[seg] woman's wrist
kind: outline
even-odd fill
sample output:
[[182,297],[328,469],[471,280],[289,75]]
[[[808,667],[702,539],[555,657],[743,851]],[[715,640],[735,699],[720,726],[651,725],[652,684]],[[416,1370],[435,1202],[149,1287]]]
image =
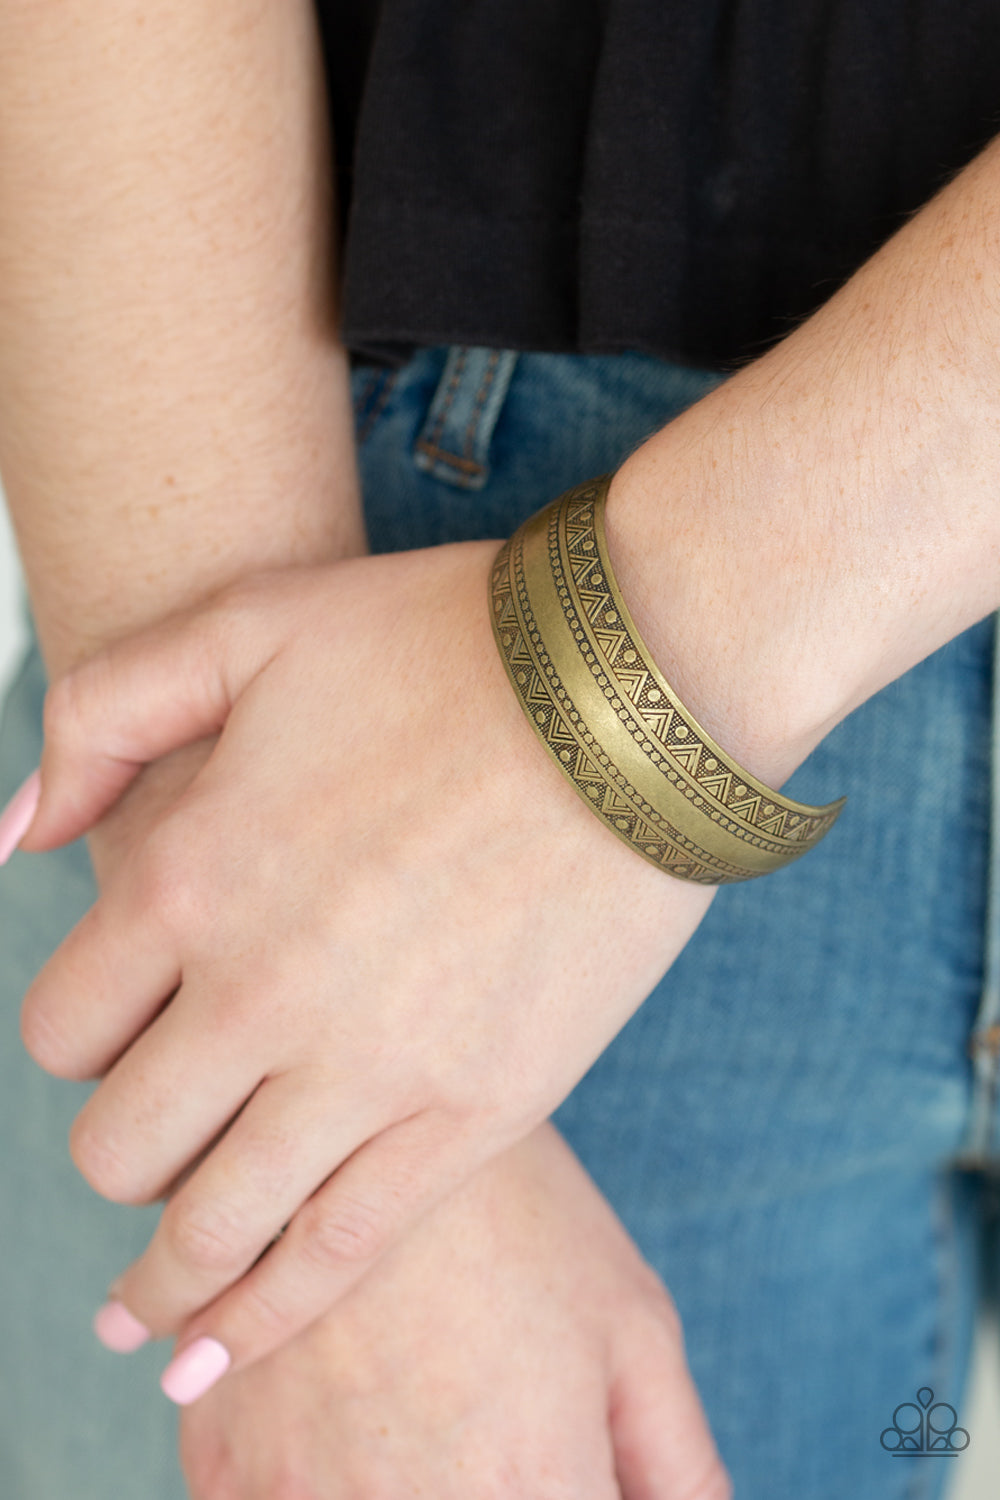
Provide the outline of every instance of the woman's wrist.
[[737,454],[729,427],[719,429],[718,414],[694,410],[631,456],[615,475],[608,494],[605,518],[609,550],[618,584],[653,659],[677,695],[710,734],[743,767],[777,789],[839,718],[850,691],[804,646],[816,593],[808,578],[816,553],[803,515],[783,529],[778,513],[767,514],[760,478],[744,452]]
[[655,660],[684,702],[728,751],[764,780],[779,785],[832,726],[872,694],[1000,604],[1000,511],[995,500],[1000,467],[1000,313],[991,291],[1000,273],[1000,148],[992,146],[859,271],[819,312],[763,358],[747,367],[637,449],[615,474],[606,515],[610,553],[623,593]]

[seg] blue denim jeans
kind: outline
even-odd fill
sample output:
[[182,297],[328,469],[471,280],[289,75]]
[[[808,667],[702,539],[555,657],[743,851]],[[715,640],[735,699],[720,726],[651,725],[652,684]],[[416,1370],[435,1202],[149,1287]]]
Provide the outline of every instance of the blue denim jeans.
[[[680,959],[557,1113],[556,1120],[675,1297],[685,1324],[691,1365],[740,1500],[913,1500],[939,1495],[961,1459],[896,1457],[880,1441],[898,1406],[930,1387],[938,1400],[961,1404],[974,1313],[994,1257],[989,1170],[995,1159],[1000,1018],[1000,839],[990,837],[994,624],[990,619],[964,634],[863,706],[831,734],[788,784],[791,795],[817,803],[846,791],[850,805],[822,847],[781,874],[723,891]],[[42,856],[17,854],[0,874],[0,1227],[0,1495],[5,1500],[178,1500],[185,1493],[174,1451],[175,1413],[156,1388],[162,1345],[122,1360],[95,1344],[88,1323],[110,1279],[142,1248],[156,1212],[108,1205],[85,1186],[67,1159],[66,1131],[88,1088],[48,1079],[21,1052],[16,1017],[26,985],[97,894],[84,844]],[[639,354],[577,356],[438,346],[421,350],[397,372],[359,364],[352,378],[363,489],[372,544],[378,551],[503,535],[562,489],[611,468],[719,378]],[[45,674],[33,640],[5,704],[0,737],[0,799],[8,796],[38,761]]]

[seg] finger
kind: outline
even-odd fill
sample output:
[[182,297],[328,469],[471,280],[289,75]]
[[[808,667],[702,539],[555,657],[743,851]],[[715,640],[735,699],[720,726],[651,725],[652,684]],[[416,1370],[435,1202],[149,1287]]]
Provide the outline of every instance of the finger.
[[407,1228],[482,1165],[451,1120],[427,1111],[395,1124],[358,1149],[299,1211],[283,1236],[235,1286],[185,1327],[177,1351],[161,1382],[166,1395],[183,1406],[198,1398],[230,1369],[239,1369],[278,1349],[320,1317],[354,1285]]
[[19,847],[33,852],[57,847],[89,830],[115,802],[145,764],[181,746],[221,730],[236,699],[277,652],[275,617],[266,607],[267,594],[258,581],[225,588],[212,599],[105,648],[52,685],[46,695],[43,718],[44,742],[40,766],[41,794],[36,813]]
[[624,1500],[731,1500],[732,1488],[717,1451],[684,1355],[679,1323],[672,1309],[663,1317],[653,1316],[624,1331],[616,1347],[609,1416],[618,1478]]
[[263,1055],[235,1043],[237,1008],[191,984],[182,984],[171,1001],[116,1062],[77,1115],[69,1135],[72,1158],[91,1187],[113,1201],[136,1204],[152,1202],[224,1131],[265,1078],[267,1066]]
[[21,1008],[21,1037],[30,1056],[45,1070],[62,1078],[83,1079],[101,1076],[154,1018],[182,981],[176,949],[154,911],[142,909],[134,900],[130,872],[126,866],[113,886],[104,892],[60,944],[27,989]]
[[238,1281],[356,1145],[378,1130],[382,1119],[360,1117],[343,1103],[344,1090],[326,1082],[322,1088],[304,1084],[300,1069],[265,1080],[189,1179],[167,1205],[145,1253],[115,1282],[115,1297],[157,1337],[172,1333]]

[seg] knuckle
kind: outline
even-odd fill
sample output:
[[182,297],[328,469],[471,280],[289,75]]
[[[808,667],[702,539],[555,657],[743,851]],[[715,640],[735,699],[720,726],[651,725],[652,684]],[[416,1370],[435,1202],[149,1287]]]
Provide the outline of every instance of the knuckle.
[[236,578],[223,585],[213,597],[211,604],[222,629],[227,623],[239,620],[247,611],[255,608],[267,594],[271,570],[264,569],[259,572]]
[[653,1268],[644,1263],[639,1269],[639,1289],[642,1299],[643,1318],[652,1325],[672,1347],[683,1346],[684,1340],[683,1328],[679,1313],[671,1295]]
[[309,1214],[303,1229],[302,1253],[306,1261],[322,1270],[333,1270],[343,1266],[360,1264],[376,1259],[385,1246],[387,1235],[381,1216],[374,1207],[358,1200],[338,1201],[333,1207],[301,1211]]
[[136,1181],[134,1171],[126,1156],[106,1135],[95,1130],[79,1116],[70,1129],[69,1145],[71,1158],[86,1182],[100,1195],[113,1202],[136,1205],[148,1201],[142,1184]]
[[174,931],[190,931],[199,926],[206,914],[206,901],[202,883],[192,874],[198,864],[192,853],[193,832],[187,820],[175,815],[161,820],[147,835],[135,872],[135,889],[138,902],[145,909],[153,912]]
[[237,1226],[232,1219],[201,1206],[193,1208],[176,1199],[163,1211],[162,1228],[168,1251],[180,1263],[195,1273],[233,1275],[238,1274],[245,1264],[247,1257]]
[[82,728],[82,695],[80,690],[82,683],[95,677],[100,669],[95,664],[99,658],[94,658],[87,665],[87,671],[80,667],[51,683],[46,690],[43,705],[43,730],[45,740],[50,743],[71,744],[75,742]]
[[77,746],[90,746],[93,724],[100,724],[114,704],[116,678],[111,653],[103,647],[87,660],[50,684],[45,693],[42,716],[45,741],[72,752]]
[[23,1046],[34,1062],[45,1071],[56,1077],[75,1078],[82,1076],[75,1068],[73,1059],[65,1037],[48,1020],[40,1003],[33,998],[30,989],[22,1005],[20,1024],[20,1033]]
[[259,573],[236,579],[223,586],[210,602],[208,619],[209,635],[219,654],[225,654],[240,647],[259,630],[262,610],[271,600],[276,582],[281,576],[281,569],[264,569]]

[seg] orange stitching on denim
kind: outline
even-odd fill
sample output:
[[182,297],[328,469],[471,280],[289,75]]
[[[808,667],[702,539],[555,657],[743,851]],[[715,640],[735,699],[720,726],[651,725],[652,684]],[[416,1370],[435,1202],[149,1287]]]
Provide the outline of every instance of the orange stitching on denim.
[[483,472],[483,466],[475,461],[461,457],[430,443],[425,440],[420,440],[417,446],[420,452],[437,461],[449,464],[463,471],[475,475]]
[[490,354],[483,380],[477,393],[473,409],[466,432],[463,452],[467,460],[474,444],[476,425],[494,379],[501,351],[493,349]]
[[448,412],[457,392],[463,371],[468,358],[468,348],[462,347],[458,356],[434,429],[428,438],[420,442],[419,447],[435,448],[442,433]]

